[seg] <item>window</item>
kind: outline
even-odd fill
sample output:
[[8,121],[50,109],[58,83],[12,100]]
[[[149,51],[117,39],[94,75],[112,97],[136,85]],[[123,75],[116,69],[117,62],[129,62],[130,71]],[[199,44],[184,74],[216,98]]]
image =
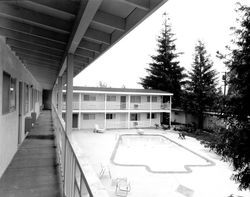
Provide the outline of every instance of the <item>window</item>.
[[147,119],[150,119],[150,113],[147,113]]
[[131,103],[141,103],[141,96],[131,96]]
[[8,73],[4,72],[3,73],[3,87],[2,108],[2,113],[5,114],[14,111],[16,108],[16,79],[12,78],[11,77]]
[[83,98],[84,101],[96,101],[96,96],[90,95],[84,95]]
[[150,102],[150,96],[147,96],[147,102]]
[[116,96],[107,95],[107,101],[116,101]]
[[95,118],[95,114],[83,114],[83,120],[94,120]]
[[156,113],[152,113],[151,115],[151,119],[156,119],[157,116]]
[[139,114],[134,113],[133,115],[133,112],[130,116],[130,120],[133,121],[138,121],[140,118]]
[[157,96],[152,96],[152,102],[157,102]]
[[28,113],[29,107],[29,87],[26,83],[24,86],[24,95],[25,99],[24,100],[24,106],[25,104],[24,109],[25,114]]
[[106,119],[115,119],[116,117],[116,115],[114,114],[106,114]]

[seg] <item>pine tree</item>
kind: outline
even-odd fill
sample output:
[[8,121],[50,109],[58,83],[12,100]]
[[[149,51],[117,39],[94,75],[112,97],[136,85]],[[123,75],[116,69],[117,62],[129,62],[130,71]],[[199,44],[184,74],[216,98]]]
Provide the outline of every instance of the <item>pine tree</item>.
[[221,155],[224,160],[230,162],[234,168],[235,172],[232,177],[235,181],[240,183],[239,188],[242,189],[250,189],[250,7],[240,5],[238,11],[242,14],[241,27],[235,28],[236,38],[236,49],[231,50],[230,57],[226,62],[229,69],[229,85],[230,89],[228,97],[225,103],[223,117],[227,123],[227,127],[219,130],[214,137],[214,140],[206,143],[210,148],[220,155]]
[[179,106],[180,102],[181,88],[183,81],[182,81],[185,76],[183,73],[184,68],[180,67],[177,59],[180,53],[176,53],[176,47],[174,43],[175,39],[173,39],[173,34],[171,31],[171,26],[167,23],[169,23],[169,19],[165,16],[164,22],[164,26],[159,37],[157,41],[158,43],[157,55],[151,56],[152,62],[146,70],[149,74],[145,78],[141,78],[140,84],[146,89],[156,89],[170,92],[174,94],[173,99],[173,106]]
[[186,91],[187,89],[187,110],[193,113],[193,114],[197,115],[198,119],[198,128],[201,129],[203,128],[203,113],[209,110],[213,107],[216,96],[217,91],[216,86],[216,71],[212,69],[213,65],[203,43],[199,41],[195,48],[194,61],[192,67],[192,71],[189,73],[187,86]]

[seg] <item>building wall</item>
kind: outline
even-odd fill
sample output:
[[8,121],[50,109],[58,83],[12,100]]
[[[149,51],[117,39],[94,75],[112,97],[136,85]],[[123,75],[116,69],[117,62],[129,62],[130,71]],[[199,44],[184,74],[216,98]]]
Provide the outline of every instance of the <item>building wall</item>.
[[112,128],[127,128],[128,126],[128,114],[126,113],[115,113],[115,119],[107,119],[106,122],[106,127],[107,129]]
[[83,129],[91,129],[95,128],[96,123],[99,127],[100,128],[104,128],[104,113],[90,113],[95,116],[95,119],[91,119],[87,120],[83,119],[84,113],[81,113],[80,119],[81,117],[80,124],[80,128]]
[[[23,115],[21,123],[21,131],[19,136],[18,112],[19,106],[19,81],[21,81],[31,85],[38,90],[41,91],[41,88],[39,84],[34,78],[29,71],[25,69],[25,68],[16,57],[10,50],[5,43],[4,39],[0,37],[0,178],[17,150],[18,146],[18,136],[22,142],[25,137],[24,130],[24,123],[25,117],[30,116],[32,111],[31,112],[30,108],[27,114]],[[4,114],[2,113],[3,91],[2,89],[3,85],[3,71],[4,71],[11,75],[12,78],[16,78],[16,108],[11,112]],[[39,115],[40,104],[36,102],[33,110]]]

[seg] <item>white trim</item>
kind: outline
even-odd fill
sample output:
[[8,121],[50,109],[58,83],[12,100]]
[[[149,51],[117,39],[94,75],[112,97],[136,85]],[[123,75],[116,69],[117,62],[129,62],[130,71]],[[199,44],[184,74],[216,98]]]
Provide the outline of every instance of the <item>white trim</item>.
[[[144,96],[151,95],[158,95],[171,96],[174,94],[170,93],[158,93],[142,92],[121,92],[105,91],[94,91],[88,90],[90,91],[82,90],[73,90],[73,93],[84,93],[99,94],[111,94],[126,95],[146,95]],[[66,92],[64,89],[63,92]]]

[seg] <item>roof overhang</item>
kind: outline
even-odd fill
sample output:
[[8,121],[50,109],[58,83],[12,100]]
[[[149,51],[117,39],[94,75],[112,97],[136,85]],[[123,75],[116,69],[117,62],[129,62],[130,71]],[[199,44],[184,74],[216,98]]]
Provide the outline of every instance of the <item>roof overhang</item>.
[[33,75],[42,86],[44,88],[51,90],[58,76],[62,76],[66,67],[66,58],[69,53],[74,55],[74,76],[80,72],[94,61],[121,39],[141,22],[168,0],[10,0],[6,1],[0,1],[0,35],[5,36],[7,44],[24,65]]

